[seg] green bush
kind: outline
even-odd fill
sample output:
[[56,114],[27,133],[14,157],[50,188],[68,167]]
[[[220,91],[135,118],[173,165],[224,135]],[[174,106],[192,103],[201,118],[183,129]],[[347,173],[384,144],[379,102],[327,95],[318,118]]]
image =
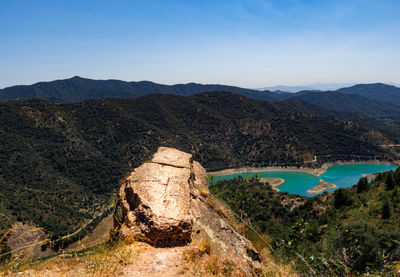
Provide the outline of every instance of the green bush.
[[369,185],[368,180],[366,177],[362,177],[357,184],[357,193],[360,193],[368,190],[369,189]]
[[341,188],[337,190],[336,190],[334,194],[334,204],[335,208],[339,209],[340,208],[343,206],[348,206],[352,204],[353,202],[353,200],[350,192],[347,190]]
[[389,171],[386,175],[385,182],[387,191],[388,190],[392,190],[395,186],[394,176],[393,171]]
[[327,257],[340,263],[344,263],[350,268],[356,272],[363,272],[373,269],[371,268],[382,269],[385,264],[391,261],[398,260],[400,257],[400,250],[399,246],[400,238],[400,232],[394,230],[384,231],[379,230],[371,224],[365,223],[353,223],[348,225],[344,225],[338,230],[334,232],[329,239]]
[[392,206],[389,199],[387,199],[383,202],[382,209],[382,219],[387,219],[391,217],[392,215]]

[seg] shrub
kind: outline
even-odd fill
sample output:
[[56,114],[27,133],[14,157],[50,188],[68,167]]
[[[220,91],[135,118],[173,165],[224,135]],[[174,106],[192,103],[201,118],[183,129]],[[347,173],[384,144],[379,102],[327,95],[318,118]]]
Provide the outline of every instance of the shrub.
[[394,173],[394,179],[396,186],[400,186],[400,167],[398,167]]
[[390,190],[394,188],[395,184],[394,180],[394,176],[393,171],[389,171],[391,172],[387,173],[385,181],[387,191],[388,190]]
[[365,191],[369,189],[369,185],[368,180],[366,177],[361,178],[358,182],[357,187],[357,193],[360,193]]
[[387,219],[391,217],[392,215],[392,209],[390,201],[387,199],[383,202],[382,209],[382,219]]
[[353,200],[349,191],[344,189],[341,189],[341,188],[336,191],[335,190],[334,199],[334,204],[335,208],[339,209],[340,208],[343,206],[348,206],[352,204],[353,202]]
[[373,225],[366,223],[352,223],[354,224],[345,225],[331,235],[328,245],[328,257],[350,267],[355,272],[364,272],[371,268],[380,269],[389,262],[399,259],[400,249],[399,247],[400,233],[394,230],[388,231],[382,231],[377,229]]

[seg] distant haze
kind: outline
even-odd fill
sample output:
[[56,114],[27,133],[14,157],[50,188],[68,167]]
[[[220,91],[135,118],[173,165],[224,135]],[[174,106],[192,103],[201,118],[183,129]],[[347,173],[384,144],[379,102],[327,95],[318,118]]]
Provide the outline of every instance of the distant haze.
[[319,90],[323,91],[336,90],[340,88],[352,86],[356,84],[357,83],[330,83],[326,84],[320,83],[314,83],[316,84],[312,84],[303,86],[288,86],[282,85],[267,87],[262,88],[258,89],[263,91],[265,90],[274,91],[295,92],[301,91],[304,90]]
[[[349,1],[283,0],[220,0],[184,1],[180,0],[128,1],[124,0],[104,1],[84,1],[80,0],[58,1],[51,0],[29,1],[0,0],[0,87],[66,78],[77,75],[93,79],[115,79],[131,81],[148,80],[169,85],[179,83],[227,84],[247,88],[258,88],[280,84],[291,86],[310,84],[400,82],[399,70],[400,58],[400,0],[355,0]],[[321,85],[310,88],[327,89]]]

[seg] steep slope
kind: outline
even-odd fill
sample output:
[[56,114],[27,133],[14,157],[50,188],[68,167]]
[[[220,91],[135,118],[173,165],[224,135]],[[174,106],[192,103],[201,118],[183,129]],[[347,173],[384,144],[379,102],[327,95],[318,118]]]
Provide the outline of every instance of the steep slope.
[[315,116],[328,117],[337,119],[342,120],[346,119],[357,120],[358,118],[363,116],[348,112],[340,112],[333,109],[327,108],[321,105],[313,104],[303,100],[298,97],[293,97],[278,103],[290,110],[300,113],[306,114],[310,114]]
[[388,103],[400,105],[400,88],[395,86],[378,83],[373,84],[361,84],[345,88],[338,89],[338,91],[343,93],[350,94],[358,94],[365,97]]
[[[114,223],[116,228],[109,227],[113,232],[112,240],[77,253],[63,254],[63,262],[57,257],[22,267],[18,267],[23,261],[11,260],[8,264],[0,265],[0,273],[9,276],[167,276],[221,276],[221,274],[232,276],[259,276],[263,269],[259,254],[248,240],[235,229],[241,225],[232,218],[233,214],[226,206],[211,197],[206,180],[206,171],[191,155],[172,148],[160,147],[149,161],[136,168],[121,186],[114,214]],[[101,264],[97,266],[91,264]]]
[[[338,120],[290,110],[284,105],[252,100],[235,94],[215,92],[186,97],[167,95],[151,95],[137,99],[107,99],[68,104],[39,101],[0,103],[0,211],[14,221],[31,221],[34,225],[43,227],[55,239],[73,232],[90,223],[93,217],[108,209],[111,195],[117,189],[118,181],[124,174],[145,161],[160,146],[170,146],[190,153],[209,170],[217,170],[231,167],[279,165],[299,165],[317,155],[319,162],[338,159],[353,159],[355,154],[362,158],[368,158],[372,155],[387,159],[392,158],[391,154],[377,146],[390,140],[384,133],[347,120]],[[5,217],[0,217],[0,222],[3,226],[9,224]],[[73,240],[87,231],[69,238]]]

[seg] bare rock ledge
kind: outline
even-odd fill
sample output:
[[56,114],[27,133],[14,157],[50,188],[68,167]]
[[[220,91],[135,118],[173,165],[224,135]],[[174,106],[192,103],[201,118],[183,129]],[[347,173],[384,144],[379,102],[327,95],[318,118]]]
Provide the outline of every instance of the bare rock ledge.
[[206,171],[198,162],[194,161],[192,155],[177,150],[172,148],[160,147],[150,162],[145,163],[133,171],[121,187],[119,193],[119,199],[116,206],[114,216],[114,226],[124,238],[145,241],[156,247],[167,247],[190,244],[193,239],[205,239],[211,241],[212,251],[223,257],[228,257],[239,262],[245,262],[247,269],[258,267],[259,255],[249,241],[242,236],[231,226],[227,220],[206,203],[206,196],[209,192],[206,180]]

